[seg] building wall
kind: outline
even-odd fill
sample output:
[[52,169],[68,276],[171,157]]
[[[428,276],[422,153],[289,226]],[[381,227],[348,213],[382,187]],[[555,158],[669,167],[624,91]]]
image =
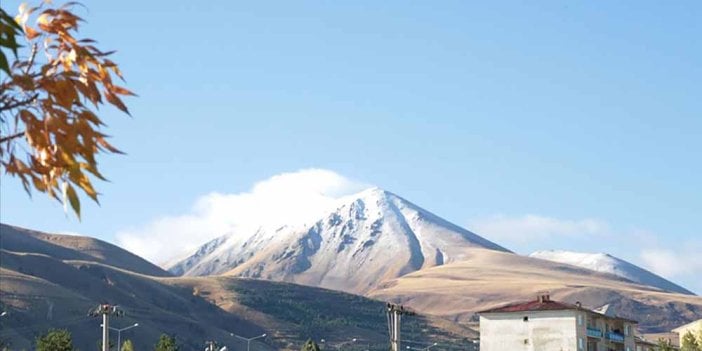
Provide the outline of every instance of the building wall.
[[[606,350],[627,351],[635,351],[635,330],[634,325],[621,319],[613,318],[590,312],[577,312],[586,314],[586,326],[589,325],[605,333],[608,331],[618,330],[624,337],[624,342],[615,342],[607,340],[605,337],[599,338],[588,338],[586,333],[585,338],[591,343],[597,344],[595,350],[602,351]],[[583,335],[587,330],[578,329],[579,335]]]
[[698,334],[702,329],[702,319],[696,321],[683,326],[677,328],[672,331],[676,333],[677,332],[679,340],[678,338],[679,345],[682,345],[683,338],[685,334],[689,331],[693,333],[696,337]]
[[637,351],[656,351],[656,346],[645,344],[642,343],[642,344],[637,343],[635,349]]
[[[564,311],[535,311],[518,313],[488,313],[480,316],[480,351],[578,351],[577,344],[576,311],[570,310]],[[528,321],[524,321],[524,317],[528,317]]]
[[624,325],[628,327],[628,332],[625,337],[625,350],[634,351],[636,346],[635,337],[636,333],[636,329],[634,324],[628,323],[624,323],[626,324]]
[[576,320],[576,325],[577,349],[575,350],[582,351],[587,351],[587,344],[588,340],[587,335],[587,313],[584,311],[571,311],[574,313]]

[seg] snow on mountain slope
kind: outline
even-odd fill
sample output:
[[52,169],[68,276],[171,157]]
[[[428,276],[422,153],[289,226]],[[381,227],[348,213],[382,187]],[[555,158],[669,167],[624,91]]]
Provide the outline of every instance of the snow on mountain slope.
[[640,284],[651,286],[667,291],[685,294],[694,295],[694,293],[659,276],[642,268],[623,260],[605,253],[588,253],[554,250],[547,251],[538,251],[529,255],[530,257],[543,259],[556,262],[568,264],[600,272],[613,274],[627,279]]
[[389,192],[375,187],[342,200],[337,208],[311,225],[295,227],[285,226],[274,230],[262,228],[248,238],[232,234],[214,240],[204,245],[193,255],[169,268],[172,273],[188,275],[226,274],[291,282],[358,293],[366,292],[384,281],[421,269],[460,260],[475,248],[510,252],[504,248],[445,220]]

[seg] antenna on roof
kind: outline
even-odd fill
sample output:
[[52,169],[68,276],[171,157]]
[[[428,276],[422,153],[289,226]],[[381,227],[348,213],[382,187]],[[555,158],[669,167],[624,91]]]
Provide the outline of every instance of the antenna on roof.
[[540,304],[541,303],[552,301],[550,299],[550,292],[546,290],[544,291],[539,291],[538,293],[537,300]]

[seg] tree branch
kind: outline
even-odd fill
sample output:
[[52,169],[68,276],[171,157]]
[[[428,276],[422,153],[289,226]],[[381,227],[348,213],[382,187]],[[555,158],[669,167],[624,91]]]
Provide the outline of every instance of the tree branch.
[[22,137],[25,133],[26,132],[22,131],[11,135],[3,137],[0,137],[0,143],[3,143],[11,140],[17,138]]
[[30,103],[37,98],[39,94],[33,94],[31,97],[24,100],[15,101],[14,103],[8,103],[0,107],[0,111],[4,111],[13,109],[17,107],[23,106]]
[[30,58],[28,62],[28,64],[25,70],[25,74],[29,74],[30,69],[33,67],[35,58],[37,53],[37,43],[33,44],[31,53]]

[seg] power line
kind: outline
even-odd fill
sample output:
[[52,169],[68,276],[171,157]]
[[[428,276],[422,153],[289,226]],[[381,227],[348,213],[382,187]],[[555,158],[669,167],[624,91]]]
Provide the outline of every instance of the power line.
[[388,321],[388,327],[392,351],[400,351],[401,322],[401,317],[404,315],[415,315],[416,313],[407,309],[403,306],[389,303],[387,303],[386,308],[386,313]]
[[109,316],[123,316],[125,311],[118,309],[116,305],[105,304],[101,304],[88,314],[89,316],[93,317],[102,316],[103,322],[102,327],[103,331],[102,336],[102,347],[103,351],[109,351]]

